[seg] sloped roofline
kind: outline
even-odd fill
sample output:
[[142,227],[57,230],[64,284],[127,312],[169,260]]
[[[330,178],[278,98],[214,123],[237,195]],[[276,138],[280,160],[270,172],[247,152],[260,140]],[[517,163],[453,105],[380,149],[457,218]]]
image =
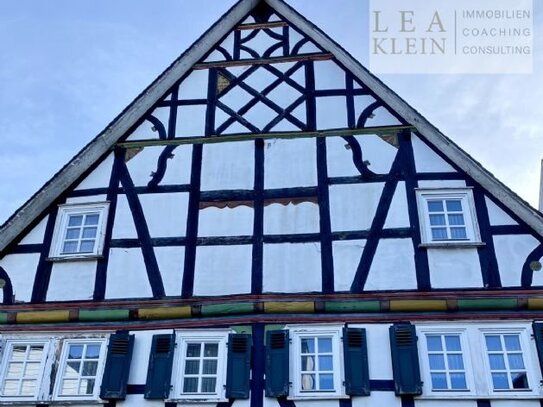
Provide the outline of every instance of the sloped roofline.
[[261,1],[265,2],[324,49],[330,53],[407,122],[415,127],[422,137],[440,151],[534,230],[543,238],[543,215],[533,208],[486,170],[475,160],[442,133],[398,95],[372,74],[344,49],[321,30],[282,0],[240,0],[213,25],[178,58],[94,139],[88,144],[8,219],[0,229],[0,253],[30,225],[64,192],[94,164],[109,151],[122,136],[196,63],[247,14]]

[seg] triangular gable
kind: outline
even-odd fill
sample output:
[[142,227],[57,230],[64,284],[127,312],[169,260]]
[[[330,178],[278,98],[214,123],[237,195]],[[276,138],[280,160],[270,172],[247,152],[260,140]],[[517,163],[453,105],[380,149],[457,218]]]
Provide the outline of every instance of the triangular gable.
[[[499,201],[543,237],[543,216],[520,198],[444,135],[402,99],[374,76],[334,41],[281,0],[240,0],[185,52],[92,141],[15,213],[0,229],[0,251],[4,250],[12,241],[37,220],[40,215],[84,174],[109,152],[117,142],[139,123],[147,112],[157,104],[180,79],[199,65],[209,67],[218,62],[232,61],[233,68],[237,59],[273,57],[275,52],[280,53],[280,47],[271,50],[269,55],[254,55],[249,47],[240,47],[231,51],[220,45],[228,39],[228,35],[239,23],[259,25],[258,17],[246,17],[258,6],[260,13],[269,14],[269,7],[278,14],[269,21],[275,21],[280,28],[283,17],[300,37],[300,41],[287,52],[308,57],[320,57],[326,52],[352,74],[356,83],[368,89],[390,109],[401,122],[411,125],[433,147],[487,190]],[[297,101],[292,101],[286,114],[278,114],[275,119],[258,127],[251,127],[233,112],[223,109],[226,118],[220,132],[235,131],[235,125],[247,132],[253,133],[282,130],[282,126],[287,125],[286,130],[295,131],[304,129],[304,123],[294,115]],[[227,92],[229,87],[239,76],[223,68],[219,73],[218,93]],[[166,130],[158,128],[159,137],[166,138],[175,133],[166,134]]]

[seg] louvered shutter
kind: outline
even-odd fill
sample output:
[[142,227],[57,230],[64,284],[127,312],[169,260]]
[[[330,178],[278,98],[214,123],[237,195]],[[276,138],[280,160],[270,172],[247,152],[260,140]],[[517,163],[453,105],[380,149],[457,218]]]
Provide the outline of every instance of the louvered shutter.
[[104,373],[101,386],[100,398],[108,400],[124,400],[126,395],[127,386],[134,341],[134,336],[127,333],[117,333],[110,336]]
[[251,345],[252,347],[251,335],[247,334],[230,334],[228,342],[227,370],[226,389],[226,397],[229,398],[245,399],[249,398],[251,357]]
[[343,328],[343,335],[344,360],[345,370],[345,386],[346,394],[356,396],[366,396],[370,395],[370,387],[368,363],[368,359],[366,333],[365,329],[353,328]]
[[394,382],[396,395],[418,395],[422,394],[422,383],[420,377],[420,370],[418,356],[417,339],[414,325],[409,324],[396,324],[391,326],[389,331],[391,348]]
[[265,393],[267,397],[276,397],[287,396],[289,392],[289,338],[288,331],[284,330],[276,330],[266,332],[266,380]]
[[533,329],[534,337],[536,345],[541,371],[543,372],[543,323],[535,323],[534,321],[533,325]]
[[175,345],[175,334],[159,334],[153,336],[147,376],[145,388],[144,398],[149,399],[165,399],[169,397],[172,369],[173,360]]

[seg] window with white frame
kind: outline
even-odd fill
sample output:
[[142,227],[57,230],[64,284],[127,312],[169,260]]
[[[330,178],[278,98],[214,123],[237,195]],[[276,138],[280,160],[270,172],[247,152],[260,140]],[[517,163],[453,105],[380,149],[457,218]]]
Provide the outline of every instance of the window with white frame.
[[448,397],[471,398],[478,396],[509,397],[516,392],[526,397],[540,397],[541,392],[537,383],[541,380],[533,341],[530,337],[530,325],[520,325],[513,327],[505,327],[492,324],[466,324],[462,325],[444,325],[439,327],[422,325],[417,326],[417,331],[422,342],[420,359],[424,379],[423,396],[439,398],[445,395]]
[[344,394],[342,371],[341,326],[290,326],[289,330],[292,342],[291,347],[291,364],[292,368],[291,375],[293,390],[292,396],[298,398],[321,398],[336,397]]
[[[40,401],[63,400],[67,401],[82,400],[94,400],[98,399],[99,388],[102,375],[106,351],[105,338],[81,339],[59,338],[44,338],[24,339],[15,337],[6,339],[0,371],[0,402],[25,401]],[[51,393],[50,383],[54,383],[54,388]]]
[[420,225],[421,227],[421,239],[423,244],[447,244],[480,243],[480,236],[475,211],[472,191],[468,188],[453,188],[449,189],[417,189],[417,195]]
[[44,371],[44,367],[48,346],[48,342],[40,341],[16,341],[8,340],[5,345],[1,373],[1,383],[0,398],[12,400],[32,400],[37,399],[40,386]]
[[55,391],[56,397],[60,399],[72,399],[97,398],[99,390],[97,383],[101,372],[105,357],[105,344],[103,340],[91,340],[76,339],[65,341],[60,359]]
[[50,258],[65,258],[84,257],[101,255],[104,240],[105,226],[107,216],[108,202],[99,202],[101,203],[83,204],[68,204],[59,206]]
[[186,399],[211,400],[224,400],[224,385],[226,378],[226,366],[228,330],[222,331],[183,331],[177,333],[178,350],[177,355],[177,378],[174,383],[175,398]]

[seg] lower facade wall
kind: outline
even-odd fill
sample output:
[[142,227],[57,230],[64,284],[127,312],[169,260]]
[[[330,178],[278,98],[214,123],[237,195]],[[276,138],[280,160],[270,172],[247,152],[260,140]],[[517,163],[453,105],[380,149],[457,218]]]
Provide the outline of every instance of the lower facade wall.
[[[175,406],[192,407],[202,406],[209,407],[399,407],[543,407],[543,393],[541,389],[541,373],[538,361],[536,345],[532,333],[532,321],[489,321],[434,322],[414,323],[416,328],[420,369],[424,392],[423,396],[395,396],[389,329],[392,323],[348,324],[344,321],[331,324],[280,324],[266,325],[261,323],[249,325],[211,326],[203,328],[174,328],[174,322],[171,329],[129,331],[135,336],[133,353],[128,381],[127,399],[107,402],[107,406],[130,407],[171,407]],[[371,395],[367,396],[343,397],[307,400],[297,399],[292,389],[289,398],[278,398],[266,397],[264,393],[265,386],[264,367],[266,363],[265,342],[266,332],[270,330],[289,329],[293,333],[296,329],[310,332],[314,329],[332,327],[340,330],[345,326],[352,328],[364,328],[366,332]],[[250,399],[217,402],[186,402],[178,400],[144,400],[145,385],[154,335],[213,330],[252,333],[253,351],[251,363]],[[473,378],[474,393],[470,396],[460,392],[436,399],[436,394],[428,396],[429,382],[429,368],[426,349],[427,343],[422,337],[429,332],[444,332],[451,335],[460,332],[466,336],[462,351],[465,358],[466,375]],[[484,366],[485,350],[478,338],[471,338],[481,332],[497,334],[518,335],[522,344],[522,352],[531,392],[504,392],[497,394],[482,394],[489,391],[491,380],[487,377],[487,383],[480,377],[489,374],[477,365],[479,360]],[[18,331],[7,333],[0,333],[2,341],[19,337],[24,340],[41,336],[89,335],[88,325],[85,330],[48,333]],[[179,379],[180,371],[174,360],[172,379],[172,394],[175,383]],[[291,332],[291,366],[297,355],[292,355],[294,336]],[[80,406],[97,405],[95,401],[91,403],[80,402],[70,403]],[[58,401],[27,404],[31,406],[47,404],[56,405]],[[333,371],[340,376],[343,385],[345,379],[343,371]],[[180,352],[180,342],[176,340],[176,353]],[[333,356],[343,359],[342,352]],[[0,405],[11,404],[0,399]],[[343,370],[343,360],[340,364]]]

